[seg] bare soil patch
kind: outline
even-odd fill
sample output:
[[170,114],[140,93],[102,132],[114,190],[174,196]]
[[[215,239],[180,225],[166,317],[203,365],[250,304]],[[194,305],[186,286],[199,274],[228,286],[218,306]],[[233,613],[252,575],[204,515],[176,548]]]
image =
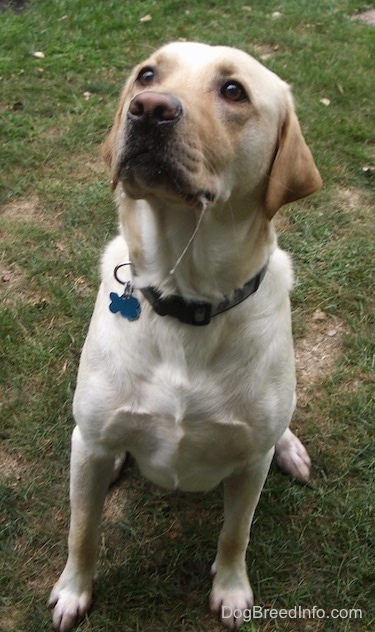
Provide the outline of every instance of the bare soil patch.
[[6,451],[0,443],[0,466],[1,478],[6,485],[12,487],[16,487],[18,483],[22,478],[22,474],[25,468],[25,465],[22,459],[18,456],[13,455]]
[[274,57],[279,49],[279,45],[275,44],[262,44],[258,45],[253,45],[252,47],[255,51],[257,56],[263,61],[265,61],[269,59]]
[[22,200],[17,198],[0,207],[0,214],[3,220],[17,224],[25,225],[27,223],[37,224],[47,230],[59,229],[61,225],[60,218],[61,213],[48,214],[41,206],[39,196],[33,192]]
[[299,401],[302,406],[306,404],[309,397],[309,392],[312,387],[326,378],[333,370],[342,352],[342,336],[346,329],[344,323],[337,318],[331,316],[320,310],[316,310],[313,315],[308,327],[308,331],[306,336],[296,341],[295,347]]
[[25,10],[27,4],[27,0],[0,0],[0,10],[10,9],[18,13],[23,11],[24,10]]
[[40,221],[40,214],[38,206],[39,200],[37,194],[33,193],[26,199],[17,199],[13,200],[1,208],[1,213],[4,219],[9,219],[17,221]]
[[370,25],[375,25],[375,9],[370,9],[366,11],[358,14],[354,14],[351,19],[357,19],[362,21]]

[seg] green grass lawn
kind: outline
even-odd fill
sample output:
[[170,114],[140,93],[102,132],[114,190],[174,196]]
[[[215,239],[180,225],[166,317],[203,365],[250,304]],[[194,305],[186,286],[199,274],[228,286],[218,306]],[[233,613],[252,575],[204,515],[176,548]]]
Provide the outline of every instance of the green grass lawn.
[[[325,181],[322,193],[279,212],[280,242],[293,255],[297,278],[293,306],[300,397],[294,425],[313,458],[312,486],[302,488],[272,468],[257,511],[247,560],[257,605],[279,608],[362,609],[362,619],[270,619],[244,625],[243,630],[371,630],[375,625],[374,576],[374,232],[375,132],[373,124],[374,47],[375,29],[350,17],[370,5],[354,0],[240,0],[199,1],[31,0],[22,13],[0,7],[0,123],[1,345],[0,630],[4,632],[38,632],[51,629],[46,599],[65,561],[68,523],[68,466],[72,425],[71,404],[79,355],[95,298],[100,250],[118,227],[107,174],[100,157],[100,146],[112,121],[120,88],[133,64],[164,42],[181,38],[238,46],[253,54],[292,85],[302,127]],[[208,612],[209,572],[222,519],[221,488],[207,495],[174,494],[157,489],[140,477],[132,460],[109,495],[103,524],[96,600],[89,618],[78,627],[83,632],[214,631],[221,629]]]

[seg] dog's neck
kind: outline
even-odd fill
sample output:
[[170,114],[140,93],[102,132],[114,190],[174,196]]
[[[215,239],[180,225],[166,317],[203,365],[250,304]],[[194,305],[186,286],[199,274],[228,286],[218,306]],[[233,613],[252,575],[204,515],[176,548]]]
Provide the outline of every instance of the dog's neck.
[[[244,220],[244,213],[236,213],[234,208],[207,207],[201,217],[202,209],[185,208],[181,205],[177,206],[171,202],[163,203],[127,199],[122,193],[119,197],[120,225],[129,247],[129,254],[137,274],[137,285],[141,287],[152,286],[161,290],[165,294],[180,294],[187,299],[216,300],[241,287],[263,267],[276,245],[275,233],[272,225],[265,216],[262,209],[253,209]],[[187,249],[186,248],[200,218],[200,224],[195,236]]]

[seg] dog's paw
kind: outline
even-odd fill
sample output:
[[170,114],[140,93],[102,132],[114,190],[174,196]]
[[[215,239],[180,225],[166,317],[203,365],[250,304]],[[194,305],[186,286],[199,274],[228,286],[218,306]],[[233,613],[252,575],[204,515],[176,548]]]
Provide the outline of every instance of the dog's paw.
[[122,469],[126,459],[127,453],[126,455],[126,452],[117,456],[115,460],[112,472],[110,483],[111,485],[116,482],[116,481],[120,475]]
[[232,632],[236,632],[242,624],[247,611],[253,607],[253,594],[246,573],[238,580],[221,583],[217,575],[214,580],[209,602],[211,610],[223,625]]
[[52,590],[48,603],[49,608],[53,609],[52,617],[53,621],[53,629],[57,632],[67,632],[71,630],[75,627],[88,611],[92,602],[92,589],[83,591],[79,594],[65,586],[61,586],[59,581]]
[[279,441],[276,445],[275,455],[276,461],[280,468],[292,476],[298,481],[302,483],[307,483],[310,477],[311,461],[309,456],[305,448],[299,439],[288,429],[284,433]]

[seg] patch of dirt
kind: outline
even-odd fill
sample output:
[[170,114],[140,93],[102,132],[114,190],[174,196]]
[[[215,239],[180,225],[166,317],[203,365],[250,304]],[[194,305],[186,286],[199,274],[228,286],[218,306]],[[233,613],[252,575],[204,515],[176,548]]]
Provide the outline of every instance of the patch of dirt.
[[339,188],[336,192],[336,199],[338,208],[344,212],[353,213],[357,212],[359,216],[360,216],[367,212],[373,214],[373,203],[364,193],[362,189],[357,189]]
[[37,224],[51,230],[57,230],[61,227],[60,216],[61,213],[56,213],[52,216],[41,208],[39,197],[36,193],[31,193],[27,198],[11,200],[9,203],[5,204],[0,207],[0,214],[4,220],[25,224],[26,222]]
[[88,161],[85,161],[84,165],[90,174],[101,175],[104,173],[106,174],[110,173],[108,168],[105,164],[100,155],[97,159]]
[[108,191],[109,189],[109,183],[110,179],[109,175],[109,171],[105,164],[103,160],[100,156],[95,159],[91,160],[87,160],[87,155],[81,159],[77,159],[77,162],[74,166],[74,176],[75,180],[83,181],[97,179],[103,180],[108,179]]
[[[14,287],[19,285],[19,284],[23,279],[23,274],[21,269],[16,264],[8,262],[3,255],[0,262],[0,294],[3,290],[5,292],[9,289],[14,289]],[[0,231],[0,238],[5,241],[3,236]]]
[[280,47],[276,44],[262,44],[260,45],[252,45],[252,47],[255,51],[257,56],[263,61],[264,61],[271,58],[275,56]]
[[23,225],[26,223],[31,223],[38,224],[48,230],[59,229],[61,224],[60,223],[59,214],[55,214],[52,216],[43,210],[41,208],[39,198],[36,193],[31,193],[28,197],[21,199],[14,199],[0,207],[0,214],[3,220],[7,220],[10,222],[19,223]]
[[362,13],[354,14],[351,19],[360,20],[370,25],[375,25],[375,9],[370,9]]
[[0,0],[0,10],[10,9],[18,13],[19,13],[25,10],[27,5],[27,0]]
[[[40,207],[39,198],[37,194],[33,193],[26,198],[13,200],[6,204],[0,206],[0,214],[4,227],[0,232],[0,237],[3,244],[12,245],[14,227],[30,225],[37,225],[48,231],[58,230],[60,226],[59,214],[56,214],[52,217],[45,212]],[[24,280],[24,274],[21,266],[17,263],[8,261],[4,253],[0,259],[0,293],[7,294],[9,290],[13,291],[20,288]],[[30,296],[30,287],[25,287],[21,289],[25,295]],[[60,243],[56,243],[55,246],[57,254],[63,247]],[[39,296],[36,300],[33,294],[30,300],[34,303],[40,302]],[[20,297],[19,291],[16,297]],[[26,300],[24,295],[22,300]]]
[[17,316],[17,310],[20,304],[29,304],[40,310],[44,309],[48,304],[48,298],[31,282],[26,282],[26,276],[25,272],[20,266],[13,262],[8,262],[4,256],[0,261],[0,297],[4,305],[10,309],[14,310],[16,320],[20,328],[24,331],[25,335],[28,333]]
[[342,351],[342,336],[346,329],[344,323],[338,319],[331,316],[318,309],[313,315],[311,321],[308,326],[308,334],[303,338],[297,339],[295,343],[295,348],[297,372],[297,385],[300,405],[305,405],[309,397],[308,393],[311,387],[323,380],[332,372]]
[[36,221],[39,219],[38,206],[38,197],[36,194],[31,194],[29,198],[13,200],[1,207],[1,213],[4,219],[9,219],[19,221]]
[[4,483],[9,487],[17,487],[18,482],[22,480],[22,474],[25,468],[25,465],[22,459],[18,456],[13,455],[6,451],[2,445],[0,445],[0,468],[1,478]]
[[111,523],[118,524],[123,516],[124,511],[123,510],[122,501],[124,497],[124,491],[121,486],[116,483],[116,484],[111,487],[107,495],[104,507],[102,519],[103,523]]
[[3,632],[12,632],[16,630],[20,629],[20,625],[22,614],[22,612],[17,612],[15,607],[16,606],[12,605],[4,608],[5,611],[1,614],[0,619],[0,630]]
[[362,193],[360,190],[346,189],[341,189],[337,191],[337,199],[338,205],[340,209],[348,212],[353,211],[357,208],[363,204],[362,199]]

